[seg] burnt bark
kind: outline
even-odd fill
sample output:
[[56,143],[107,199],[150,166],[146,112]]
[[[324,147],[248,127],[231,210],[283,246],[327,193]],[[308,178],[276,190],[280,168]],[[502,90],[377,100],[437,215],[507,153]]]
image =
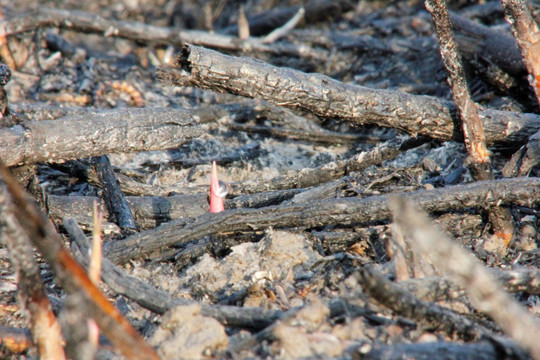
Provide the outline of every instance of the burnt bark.
[[[454,103],[432,97],[413,95],[394,90],[378,90],[343,83],[321,74],[309,74],[289,68],[280,68],[252,58],[228,56],[215,51],[192,45],[186,45],[176,60],[177,68],[157,68],[157,78],[166,84],[178,86],[191,86],[255,98],[263,99],[275,104],[303,110],[324,118],[337,118],[359,124],[374,124],[404,131],[414,136],[421,135],[443,140],[463,140],[460,128],[455,126],[457,120]],[[532,114],[520,114],[489,109],[481,109],[479,113],[483,124],[488,145],[502,143],[514,147],[525,142],[528,137],[540,129],[540,116]]]
[[98,176],[103,192],[103,198],[110,214],[112,214],[115,221],[122,230],[125,235],[133,234],[137,229],[133,215],[128,202],[127,201],[114,174],[111,163],[106,155],[92,158],[92,163]]
[[202,134],[204,130],[195,120],[193,112],[173,109],[126,109],[107,111],[98,111],[90,113],[73,115],[59,119],[24,123],[8,128],[0,128],[0,150],[4,162],[9,166],[25,163],[46,162],[59,162],[67,160],[112,153],[167,149],[177,147]]
[[[151,230],[108,244],[104,248],[105,256],[118,263],[123,263],[135,258],[148,258],[167,247],[198,239],[208,235],[236,231],[259,230],[272,226],[277,227],[297,226],[303,228],[360,222],[387,220],[389,216],[388,199],[393,195],[380,195],[362,199],[356,198],[334,199],[282,206],[272,206],[260,209],[241,209],[225,211],[217,214],[204,214],[184,227],[184,222],[177,224],[173,221]],[[540,179],[520,178],[481,182],[428,191],[424,190],[403,194],[419,207],[430,212],[460,210],[472,207],[483,208],[495,205],[518,204],[533,204],[540,196]]]

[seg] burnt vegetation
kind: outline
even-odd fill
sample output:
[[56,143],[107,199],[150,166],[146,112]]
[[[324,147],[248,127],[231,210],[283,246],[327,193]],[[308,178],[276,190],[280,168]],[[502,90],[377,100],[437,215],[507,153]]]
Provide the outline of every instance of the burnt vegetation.
[[[81,4],[53,0],[40,2],[16,1],[3,8],[0,23],[0,244],[0,357],[53,359],[314,358],[369,359],[449,359],[540,359],[540,261],[538,224],[540,137],[538,4],[521,1],[289,1],[104,1]],[[218,164],[219,178],[228,184],[224,212],[209,213],[209,186],[213,160]]]

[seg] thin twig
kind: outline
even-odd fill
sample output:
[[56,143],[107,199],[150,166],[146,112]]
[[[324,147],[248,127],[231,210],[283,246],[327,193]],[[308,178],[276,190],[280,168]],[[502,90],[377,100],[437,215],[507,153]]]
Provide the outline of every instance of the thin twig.
[[284,36],[293,29],[294,29],[299,22],[303,19],[305,12],[304,8],[302,6],[295,15],[286,23],[282,26],[274,30],[263,38],[262,41],[265,44],[273,43],[280,38]]

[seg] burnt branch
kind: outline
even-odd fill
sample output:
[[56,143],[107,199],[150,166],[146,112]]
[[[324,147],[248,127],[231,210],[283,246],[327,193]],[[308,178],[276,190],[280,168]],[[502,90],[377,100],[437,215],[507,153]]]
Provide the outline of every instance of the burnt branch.
[[137,230],[133,214],[127,201],[114,174],[111,163],[106,155],[92,158],[92,163],[98,176],[103,193],[103,198],[107,206],[109,213],[113,214],[114,220],[126,235],[131,234]]
[[[207,235],[238,231],[262,230],[271,227],[296,227],[306,228],[339,224],[350,224],[358,222],[379,221],[387,219],[390,215],[387,203],[390,195],[380,195],[362,199],[356,198],[333,199],[282,206],[272,206],[260,209],[242,209],[230,210],[215,214],[204,214],[188,225],[178,224],[174,221],[151,230],[134,235],[125,239],[109,243],[104,248],[104,255],[118,263],[123,263],[135,258],[149,258],[151,254],[163,250],[167,247],[202,238]],[[520,178],[481,182],[466,185],[454,186],[429,191],[421,190],[403,194],[419,207],[430,212],[460,210],[472,207],[484,208],[495,205],[520,204],[530,205],[540,198],[540,180],[533,178]]]
[[67,160],[112,153],[167,149],[177,147],[202,134],[204,130],[194,119],[195,114],[190,111],[167,109],[125,109],[109,111],[102,111],[68,116],[55,120],[31,122],[0,129],[0,153],[8,166],[24,163],[47,162],[59,162]]
[[483,341],[465,344],[452,342],[437,341],[437,342],[407,344],[403,343],[379,346],[372,350],[363,357],[364,360],[376,360],[380,359],[391,360],[398,360],[403,359],[404,353],[410,359],[427,359],[436,358],[444,353],[445,360],[459,360],[464,359],[487,360],[502,358],[506,359],[523,360],[530,358],[514,346],[508,346],[504,347],[500,342],[493,342]]
[[234,130],[250,133],[259,133],[268,135],[277,138],[283,138],[295,140],[301,140],[315,143],[328,144],[357,143],[355,142],[376,143],[385,140],[389,140],[389,137],[367,135],[345,134],[327,131],[323,132],[307,131],[303,130],[291,129],[280,127],[256,126],[235,123],[231,123],[228,127]]
[[[309,74],[289,68],[279,68],[255,59],[244,57],[232,57],[215,51],[192,45],[186,45],[176,60],[177,68],[157,69],[156,73],[159,80],[166,84],[178,86],[191,86],[253,98],[263,99],[275,104],[304,110],[324,118],[338,118],[358,124],[370,124],[399,129],[414,136],[423,135],[442,140],[462,140],[461,130],[454,124],[458,121],[453,103],[428,96],[417,96],[394,90],[377,90],[355,85],[346,84],[320,74]],[[487,143],[491,145],[498,142],[508,143],[524,143],[526,139],[540,128],[540,116],[532,114],[519,114],[488,109],[482,109],[480,115],[484,126]]]
[[[116,292],[136,302],[143,307],[159,314],[163,314],[174,306],[194,303],[187,300],[174,298],[168,293],[154,287],[135,277],[129,276],[107,259],[103,257],[102,270],[102,280]],[[272,310],[264,310],[257,308],[241,308],[232,306],[216,305],[207,305],[201,304],[201,315],[213,317],[227,326],[242,327],[257,329],[266,327],[280,317],[283,312]],[[76,259],[86,266],[89,262],[88,255],[89,244],[86,237],[73,218],[64,218],[64,225],[73,241],[72,246]]]
[[365,292],[375,299],[384,306],[392,310],[398,314],[414,320],[421,324],[428,329],[443,331],[451,335],[456,335],[469,340],[491,335],[489,330],[475,323],[471,320],[457,313],[431,302],[426,302],[418,299],[408,292],[402,287],[390,281],[380,273],[370,266],[366,265],[359,267],[356,271],[355,276]]
[[18,297],[21,302],[21,307],[29,311],[32,335],[39,350],[40,359],[66,359],[62,344],[63,340],[59,323],[52,309],[51,304],[47,296],[40,273],[40,268],[36,261],[30,240],[20,226],[12,212],[13,204],[6,198],[6,191],[1,191],[0,196],[0,203],[2,203],[1,220],[0,224],[2,241],[8,248],[10,255],[10,262],[17,273],[18,283]]
[[6,36],[14,35],[20,33],[34,31],[39,28],[48,27],[57,27],[87,33],[94,33],[123,38],[139,42],[158,43],[156,44],[183,46],[186,42],[208,47],[226,50],[234,50],[243,52],[264,53],[310,58],[319,60],[324,59],[328,56],[328,51],[312,48],[306,45],[281,43],[271,44],[266,44],[260,39],[251,37],[244,40],[234,36],[195,30],[180,30],[170,27],[162,27],[150,25],[141,22],[113,20],[94,14],[81,11],[50,8],[40,8],[23,14],[6,17],[3,21]]
[[[126,200],[133,212],[136,226],[141,229],[150,229],[175,219],[182,219],[186,223],[199,216],[208,212],[207,191],[198,193],[162,197],[156,196],[127,196]],[[73,217],[86,228],[92,227],[92,210],[94,201],[99,201],[99,198],[90,196],[76,196],[48,195],[47,200],[48,215],[54,222],[59,223],[65,215]],[[304,189],[293,189],[237,196],[232,199],[226,199],[226,209],[247,208],[259,208],[272,205],[276,205],[290,199],[295,195],[306,190]],[[105,219],[113,220],[106,209],[104,215]]]
[[360,153],[353,156],[348,159],[331,162],[315,168],[307,168],[297,171],[289,171],[283,175],[279,175],[262,183],[259,181],[248,180],[241,183],[233,183],[229,184],[231,194],[252,193],[275,190],[282,190],[296,188],[304,188],[314,186],[338,179],[352,172],[360,171],[372,166],[394,158],[402,152],[414,147],[418,146],[427,141],[427,139],[422,137],[412,139],[408,137],[398,137],[381,144],[374,148]]

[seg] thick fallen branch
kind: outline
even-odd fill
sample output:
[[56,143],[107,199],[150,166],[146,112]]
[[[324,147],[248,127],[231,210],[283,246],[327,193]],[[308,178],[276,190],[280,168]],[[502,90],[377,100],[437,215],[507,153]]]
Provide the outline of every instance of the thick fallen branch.
[[[127,201],[134,214],[136,226],[141,229],[150,229],[172,220],[182,218],[186,222],[209,211],[206,192],[199,193],[164,197],[154,196],[127,196]],[[74,196],[48,195],[47,200],[48,215],[54,222],[59,223],[65,215],[73,217],[80,223],[88,227],[92,225],[92,212],[93,202],[101,200],[97,197],[85,196]],[[237,196],[233,199],[228,199],[225,204],[227,209],[246,208],[259,208],[278,204],[290,199],[296,194],[305,191],[305,189],[286,190]],[[105,211],[104,218],[111,221],[108,211]]]
[[194,112],[181,110],[141,108],[143,109],[125,109],[72,115],[56,120],[30,122],[8,128],[0,128],[0,151],[7,166],[40,162],[60,162],[66,160],[111,153],[169,149],[177,147],[202,134],[204,130],[196,121]]
[[[228,56],[215,51],[192,45],[186,45],[176,60],[177,69],[157,69],[157,78],[167,84],[178,86],[191,86],[255,98],[263,99],[275,104],[304,110],[325,118],[338,118],[355,123],[364,124],[373,124],[402,130],[414,136],[421,135],[444,140],[462,140],[460,129],[453,126],[457,119],[453,103],[428,96],[417,96],[394,90],[377,90],[359,86],[346,84],[320,74],[309,74],[289,68],[279,68],[251,58]],[[489,109],[482,109],[480,114],[485,130],[487,144],[502,142],[508,144],[515,143],[513,147],[525,142],[528,137],[540,129],[540,116],[533,114],[520,114]]]
[[[326,200],[283,206],[274,206],[258,209],[244,209],[230,210],[215,214],[204,214],[188,225],[177,224],[174,220],[155,229],[140,233],[122,240],[107,243],[104,248],[105,256],[118,263],[123,263],[135,258],[149,258],[152,253],[166,249],[166,247],[183,243],[213,234],[238,231],[259,230],[272,226],[279,227],[295,226],[305,228],[338,224],[349,224],[357,222],[379,221],[387,219],[390,215],[387,203],[390,196],[382,195],[362,199],[350,198]],[[535,177],[482,182],[427,191],[423,190],[403,194],[419,207],[430,212],[460,210],[472,207],[486,208],[493,206],[512,204],[533,205],[540,197],[540,180]]]

